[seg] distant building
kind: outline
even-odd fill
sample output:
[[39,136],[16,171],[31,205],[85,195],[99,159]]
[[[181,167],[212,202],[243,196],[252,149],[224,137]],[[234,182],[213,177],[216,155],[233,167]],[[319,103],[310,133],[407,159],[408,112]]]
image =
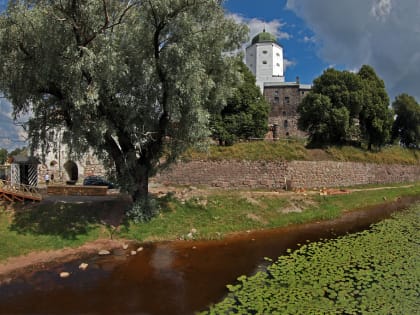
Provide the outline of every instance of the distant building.
[[269,118],[269,122],[272,138],[299,137],[297,138],[305,137],[306,134],[297,128],[297,119],[298,121],[297,107],[305,95],[311,90],[312,86],[307,84],[300,84],[299,78],[296,78],[296,82],[285,82],[284,71],[283,52],[283,48],[277,41],[274,35],[264,31],[253,38],[250,46],[246,47],[246,64],[250,70],[256,77],[256,83],[260,88],[264,96],[271,106]]

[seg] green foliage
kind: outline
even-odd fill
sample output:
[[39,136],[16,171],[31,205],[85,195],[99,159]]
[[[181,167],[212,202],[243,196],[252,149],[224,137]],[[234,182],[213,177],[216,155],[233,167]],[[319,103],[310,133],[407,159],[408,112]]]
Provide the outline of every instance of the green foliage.
[[144,222],[148,222],[149,221],[155,216],[159,213],[159,210],[157,202],[154,198],[149,197],[146,199],[140,199],[135,202],[134,203],[132,207],[127,213],[127,217],[136,223]]
[[341,107],[339,108],[333,107],[329,97],[321,94],[311,93],[305,97],[299,107],[299,112],[300,116],[298,122],[299,129],[306,130],[309,134],[309,140],[312,145],[317,146],[330,143],[341,144],[345,142],[349,123],[349,112],[346,107]]
[[393,219],[389,219],[377,224],[370,230],[329,241],[308,244],[287,256],[282,256],[265,272],[260,272],[250,278],[243,276],[238,278],[239,284],[227,286],[230,292],[227,298],[201,314],[363,314],[416,314],[418,310],[418,289],[420,284],[419,253],[418,249],[420,206],[419,204],[407,212],[396,214]]
[[321,76],[314,80],[313,89],[302,101],[298,108],[299,117],[298,124],[299,128],[308,132],[311,145],[316,147],[349,143],[359,144],[364,141],[370,150],[373,145],[380,147],[389,142],[392,123],[392,113],[388,108],[389,101],[383,81],[378,77],[372,67],[364,65],[357,74],[346,71],[340,71],[333,69],[327,69]]
[[394,140],[399,138],[401,142],[404,146],[409,147],[420,148],[420,106],[413,97],[406,94],[401,94],[396,97],[392,105],[394,110],[397,117],[394,122],[393,129],[393,138]]
[[235,64],[238,58],[226,53],[238,48],[246,37],[247,29],[226,16],[220,0],[196,1],[181,0],[121,1],[12,1],[0,18],[0,88],[13,105],[15,114],[30,111],[34,114],[28,125],[31,143],[48,151],[56,137],[61,137],[75,155],[91,149],[104,161],[111,161],[120,185],[135,198],[147,196],[147,181],[165,161],[170,164],[186,147],[209,136],[209,112],[217,112],[224,104],[233,84],[237,79]]
[[389,142],[391,135],[393,120],[393,112],[388,108],[389,102],[389,98],[385,89],[385,83],[376,74],[373,68],[364,64],[357,74],[362,80],[363,87],[362,92],[362,108],[359,114],[359,119],[362,136],[368,145],[369,151],[373,145],[380,147]]
[[255,78],[242,61],[238,61],[237,65],[239,72],[242,76],[242,80],[239,81],[232,96],[227,100],[227,104],[220,113],[213,115],[211,119],[212,131],[212,137],[218,140],[220,144],[231,145],[240,139],[257,138],[263,138],[267,131],[267,124],[269,109],[269,105],[261,93],[259,88],[255,85]]

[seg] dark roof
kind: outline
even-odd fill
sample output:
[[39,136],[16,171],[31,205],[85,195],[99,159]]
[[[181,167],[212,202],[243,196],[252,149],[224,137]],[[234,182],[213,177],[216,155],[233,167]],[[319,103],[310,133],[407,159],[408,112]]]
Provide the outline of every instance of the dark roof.
[[12,157],[13,159],[13,164],[25,164],[30,165],[41,164],[37,157],[32,156],[29,156],[17,155]]

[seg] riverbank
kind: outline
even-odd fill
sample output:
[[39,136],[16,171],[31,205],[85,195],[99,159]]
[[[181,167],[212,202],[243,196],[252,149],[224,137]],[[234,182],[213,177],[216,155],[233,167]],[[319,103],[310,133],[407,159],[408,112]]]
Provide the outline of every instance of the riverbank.
[[402,196],[420,196],[420,183],[404,186],[400,185],[389,187],[374,187],[342,190],[320,191],[285,192],[281,191],[234,191],[204,190],[192,187],[179,187],[173,190],[157,187],[153,192],[160,197],[160,214],[149,222],[136,224],[121,219],[124,206],[118,199],[104,203],[71,203],[55,202],[34,207],[0,211],[0,232],[2,236],[0,240],[0,279],[9,279],[17,273],[46,268],[54,264],[92,254],[102,249],[116,249],[129,242],[146,242],[162,240],[188,240],[221,239],[232,233],[275,228],[288,225],[335,218],[347,211],[365,206],[392,201]]

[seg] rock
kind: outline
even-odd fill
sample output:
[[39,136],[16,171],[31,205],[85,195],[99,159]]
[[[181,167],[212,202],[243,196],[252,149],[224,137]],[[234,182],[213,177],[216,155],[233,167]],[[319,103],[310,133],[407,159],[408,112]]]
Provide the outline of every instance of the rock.
[[131,251],[131,254],[132,256],[137,254],[137,251],[133,251],[135,250]]
[[193,238],[193,234],[191,232],[187,234],[187,238],[192,239]]
[[192,228],[191,230],[191,234],[192,232],[193,234],[198,232],[197,231],[195,228]]
[[86,263],[82,263],[79,265],[79,269],[84,271],[85,270],[88,268],[88,264]]
[[109,252],[111,251],[105,250],[100,250],[98,253],[98,255],[103,256],[112,254]]
[[123,244],[122,247],[125,251],[128,247],[128,244]]
[[61,278],[68,278],[70,275],[70,273],[68,272],[62,272],[59,274]]
[[143,251],[143,247],[139,247],[137,250],[137,252]]

